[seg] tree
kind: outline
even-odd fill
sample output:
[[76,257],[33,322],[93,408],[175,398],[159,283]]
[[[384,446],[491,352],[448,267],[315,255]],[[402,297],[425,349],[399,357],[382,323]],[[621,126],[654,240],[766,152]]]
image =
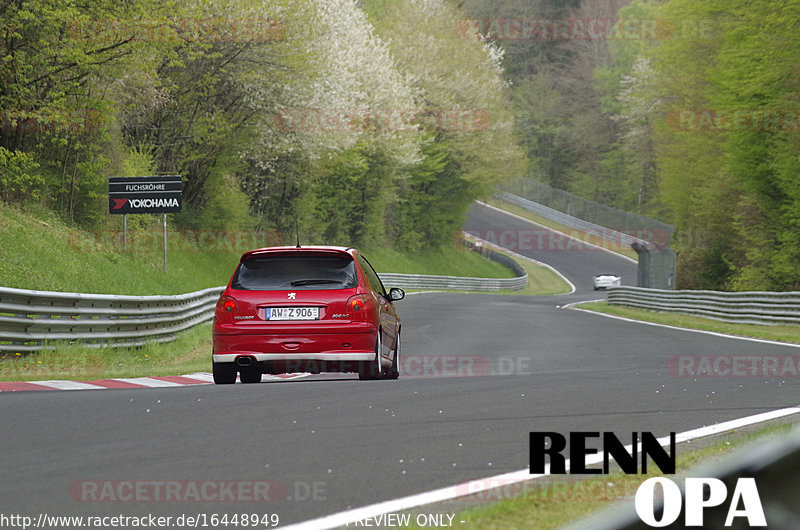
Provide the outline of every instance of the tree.
[[[440,0],[404,0],[373,10],[377,31],[389,42],[398,69],[419,91],[415,99],[415,107],[421,109],[419,123],[426,136],[422,152],[426,159],[409,168],[406,179],[400,182],[400,204],[395,231],[405,244],[415,248],[420,244],[434,248],[447,242],[461,225],[466,211],[474,198],[489,193],[494,184],[505,178],[519,175],[525,171],[525,157],[517,142],[508,87],[501,64],[503,51],[464,26],[465,14]],[[414,33],[407,32],[408,26],[416,28]]]

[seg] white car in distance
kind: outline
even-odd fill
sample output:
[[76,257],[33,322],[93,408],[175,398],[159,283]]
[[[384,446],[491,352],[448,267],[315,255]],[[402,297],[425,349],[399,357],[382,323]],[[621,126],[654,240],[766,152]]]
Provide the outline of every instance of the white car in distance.
[[600,274],[593,277],[593,283],[595,291],[602,289],[606,289],[612,287],[619,287],[621,284],[621,276],[614,274]]

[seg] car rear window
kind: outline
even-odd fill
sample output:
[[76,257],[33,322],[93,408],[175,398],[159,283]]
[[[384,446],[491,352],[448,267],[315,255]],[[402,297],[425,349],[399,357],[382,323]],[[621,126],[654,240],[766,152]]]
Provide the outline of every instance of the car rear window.
[[279,255],[254,257],[241,262],[234,276],[231,287],[234,289],[247,290],[297,290],[342,289],[355,287],[358,283],[355,265],[351,256],[347,255],[332,256],[320,255],[285,256]]

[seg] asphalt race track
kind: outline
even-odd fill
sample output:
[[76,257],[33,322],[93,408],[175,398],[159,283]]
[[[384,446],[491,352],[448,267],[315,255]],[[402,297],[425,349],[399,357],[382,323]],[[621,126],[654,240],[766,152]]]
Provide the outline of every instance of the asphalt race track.
[[[592,274],[618,271],[626,284],[635,284],[635,264],[603,251],[547,245],[513,249],[556,267],[577,286],[570,296],[536,297],[432,293],[411,295],[397,305],[404,324],[400,380],[359,382],[354,376],[322,376],[256,385],[204,386],[139,390],[18,392],[0,393],[1,463],[0,513],[30,515],[146,515],[279,514],[281,524],[304,521],[340,511],[527,467],[529,431],[613,431],[625,439],[632,431],[677,432],[799,404],[800,379],[766,377],[679,377],[667,367],[677,355],[798,355],[797,348],[734,339],[625,322],[559,307],[568,302],[603,297],[590,289]],[[465,229],[473,232],[541,230],[525,222],[477,205],[471,211]],[[166,495],[167,481],[180,490],[171,498]],[[270,503],[250,500],[264,493],[267,487]],[[192,494],[192,487],[207,488],[207,493]]]
[[570,280],[575,286],[578,300],[587,300],[586,293],[593,290],[592,277],[598,274],[611,273],[621,275],[623,285],[637,285],[637,265],[631,260],[622,258],[616,254],[608,252],[577,239],[572,239],[562,234],[499,211],[493,207],[474,204],[470,211],[464,230],[482,238],[501,245],[520,254],[534,258],[555,268]]

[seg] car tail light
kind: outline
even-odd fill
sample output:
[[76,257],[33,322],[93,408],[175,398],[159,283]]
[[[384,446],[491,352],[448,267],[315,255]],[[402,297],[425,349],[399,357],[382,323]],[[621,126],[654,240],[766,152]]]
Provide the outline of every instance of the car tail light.
[[365,311],[371,308],[371,300],[369,296],[362,294],[358,294],[360,295],[355,295],[349,298],[346,305],[348,311],[352,312],[356,312]]
[[236,300],[232,297],[223,295],[219,298],[216,309],[218,313],[236,313],[238,310],[238,304]]

